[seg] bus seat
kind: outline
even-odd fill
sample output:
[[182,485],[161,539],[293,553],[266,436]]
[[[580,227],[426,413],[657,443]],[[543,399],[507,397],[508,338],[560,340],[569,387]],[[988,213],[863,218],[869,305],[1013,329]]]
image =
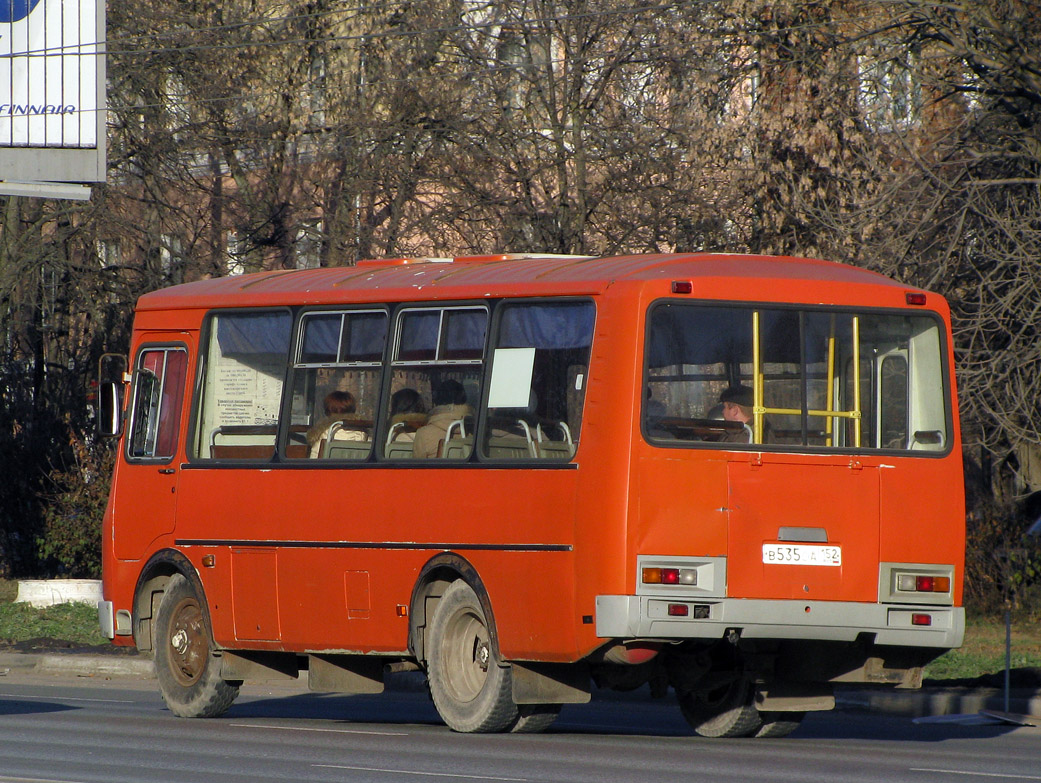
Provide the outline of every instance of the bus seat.
[[346,429],[342,421],[335,421],[330,425],[322,439],[318,443],[313,454],[324,459],[363,459],[367,457],[370,450],[370,445],[364,430],[350,428]]
[[384,452],[385,457],[389,459],[407,459],[413,457],[413,441],[395,441],[386,446]]
[[395,422],[389,429],[384,447],[384,457],[388,459],[407,459],[413,457],[413,441],[398,438],[407,431],[406,422]]
[[[542,458],[558,459],[565,458],[569,459],[574,456],[575,450],[570,428],[565,421],[548,423],[544,428],[541,423],[536,428],[536,439],[535,443],[537,455]],[[547,430],[557,430],[561,436],[561,440],[555,440],[548,438],[546,434]]]
[[[532,429],[524,419],[515,419],[506,429],[506,433],[500,430],[500,434],[491,435],[487,441],[487,454],[490,458],[507,459],[524,459],[538,457]],[[512,433],[508,430],[519,430],[520,434]]]
[[331,441],[322,453],[324,458],[331,459],[363,460],[367,458],[370,452],[371,444],[367,441]]
[[575,447],[573,443],[565,441],[548,441],[542,441],[537,443],[538,456],[542,458],[551,459],[569,459],[575,455]]
[[469,436],[454,438],[445,442],[442,456],[447,459],[465,460],[469,457],[473,449],[473,435]]
[[448,459],[465,460],[469,457],[473,449],[473,434],[467,435],[466,428],[466,423],[464,419],[459,419],[450,423],[446,431],[446,436],[439,446],[439,456]]

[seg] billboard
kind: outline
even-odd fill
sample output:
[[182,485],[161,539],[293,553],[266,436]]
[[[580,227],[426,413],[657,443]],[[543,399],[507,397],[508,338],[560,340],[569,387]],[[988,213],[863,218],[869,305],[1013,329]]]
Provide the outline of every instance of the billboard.
[[39,182],[82,183],[105,181],[105,119],[104,0],[0,0],[0,180],[7,182]]

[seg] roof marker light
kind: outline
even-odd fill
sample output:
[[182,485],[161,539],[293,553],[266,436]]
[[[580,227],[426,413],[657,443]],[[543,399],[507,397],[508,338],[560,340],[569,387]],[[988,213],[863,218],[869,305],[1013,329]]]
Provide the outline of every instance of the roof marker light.
[[908,305],[913,305],[922,306],[926,304],[926,294],[922,292],[905,292],[905,300]]
[[680,281],[674,280],[671,284],[671,292],[674,294],[691,294],[693,289],[692,281]]

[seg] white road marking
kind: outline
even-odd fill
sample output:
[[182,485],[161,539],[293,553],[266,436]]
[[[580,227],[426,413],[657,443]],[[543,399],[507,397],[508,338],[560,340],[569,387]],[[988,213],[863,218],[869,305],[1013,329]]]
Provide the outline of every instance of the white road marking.
[[917,772],[924,772],[981,777],[992,778],[998,778],[1018,780],[1032,780],[1041,781],[1041,776],[1036,776],[1017,774],[993,773],[946,769],[922,768],[910,768],[910,771]]
[[523,783],[528,780],[524,778],[500,777],[485,775],[472,775],[442,772],[429,772],[394,769],[375,768],[355,766],[319,764],[313,764],[312,767],[358,771],[379,772],[397,774],[437,777],[442,777],[483,780],[506,781],[510,783]]
[[327,733],[355,734],[364,735],[387,736],[408,736],[407,732],[375,731],[371,730],[343,729],[334,729],[307,727],[296,727],[278,726],[255,724],[247,724],[233,723],[229,726],[244,728],[289,731]]

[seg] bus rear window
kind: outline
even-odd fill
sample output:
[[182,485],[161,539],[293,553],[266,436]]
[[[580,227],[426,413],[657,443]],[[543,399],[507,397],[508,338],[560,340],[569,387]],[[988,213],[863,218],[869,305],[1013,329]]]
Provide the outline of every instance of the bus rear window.
[[715,443],[731,446],[769,446],[820,449],[878,449],[945,452],[948,433],[940,322],[929,315],[737,306],[721,307],[669,303],[656,306],[650,315],[643,425],[648,439],[661,445],[676,445],[680,442]]

